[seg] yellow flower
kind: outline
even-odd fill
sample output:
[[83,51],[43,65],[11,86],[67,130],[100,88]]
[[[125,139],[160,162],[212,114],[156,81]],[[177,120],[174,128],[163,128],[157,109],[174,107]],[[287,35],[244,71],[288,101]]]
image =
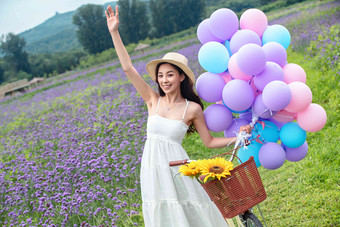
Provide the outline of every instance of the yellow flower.
[[205,175],[204,182],[204,183],[210,178],[214,179],[217,178],[218,178],[220,181],[221,177],[225,177],[232,174],[230,174],[230,171],[233,170],[233,163],[230,162],[223,158],[219,157],[217,157],[217,158],[205,160],[201,163],[202,165],[201,170],[202,170],[201,174],[204,175]]
[[178,171],[182,173],[182,175],[194,177],[199,175],[201,171],[201,161],[199,160],[197,161],[192,161],[188,164],[180,166]]

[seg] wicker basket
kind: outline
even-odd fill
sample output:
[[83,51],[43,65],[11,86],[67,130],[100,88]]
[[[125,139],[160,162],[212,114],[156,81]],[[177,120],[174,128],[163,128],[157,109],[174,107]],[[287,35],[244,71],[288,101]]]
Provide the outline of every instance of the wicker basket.
[[222,214],[224,218],[231,218],[236,216],[246,211],[266,199],[266,193],[253,157],[252,156],[249,160],[241,164],[234,168],[231,172],[231,176],[227,178],[221,178],[221,180],[216,179],[208,182],[202,185],[205,190],[208,194],[211,199],[216,205]]

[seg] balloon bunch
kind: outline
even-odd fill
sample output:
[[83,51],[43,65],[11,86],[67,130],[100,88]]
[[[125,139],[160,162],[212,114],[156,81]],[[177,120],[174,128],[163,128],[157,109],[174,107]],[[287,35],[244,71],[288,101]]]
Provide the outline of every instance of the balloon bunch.
[[322,106],[312,103],[312,92],[306,84],[306,74],[303,68],[296,64],[287,62],[287,49],[291,40],[290,33],[284,26],[277,24],[269,26],[266,15],[260,9],[249,9],[242,14],[239,21],[237,16],[231,9],[221,8],[212,13],[210,17],[202,21],[197,28],[197,34],[199,41],[203,44],[198,53],[198,60],[203,69],[207,71],[199,76],[196,85],[196,89],[200,98],[213,104],[207,107],[204,113],[208,129],[214,132],[223,132],[226,137],[235,136],[241,125],[253,124],[252,140],[249,146],[241,148],[238,155],[244,162],[252,155],[258,167],[261,165],[268,169],[276,169],[282,166],[286,160],[294,162],[302,160],[307,154],[308,146],[306,140],[306,132],[316,132],[323,128],[327,119],[326,113]]

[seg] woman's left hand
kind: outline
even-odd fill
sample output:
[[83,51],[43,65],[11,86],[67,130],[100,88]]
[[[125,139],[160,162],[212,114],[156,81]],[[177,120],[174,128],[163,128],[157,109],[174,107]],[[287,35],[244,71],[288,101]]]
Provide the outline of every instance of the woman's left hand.
[[111,6],[110,5],[107,7],[107,11],[105,11],[105,13],[107,20],[107,25],[110,33],[112,33],[116,31],[118,31],[119,21],[119,17],[118,4],[116,7],[116,12],[115,14]]
[[240,134],[242,131],[246,131],[247,134],[251,134],[252,127],[249,125],[245,125],[247,126],[241,126],[239,132]]

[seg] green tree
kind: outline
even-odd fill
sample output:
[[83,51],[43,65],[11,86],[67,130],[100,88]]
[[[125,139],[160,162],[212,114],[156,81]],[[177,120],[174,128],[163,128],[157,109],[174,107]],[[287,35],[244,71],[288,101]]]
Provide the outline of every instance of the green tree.
[[23,50],[26,44],[25,39],[11,33],[10,33],[3,37],[0,43],[0,48],[1,52],[5,55],[4,59],[6,63],[7,67],[7,69],[5,70],[16,72],[23,71],[30,74],[31,70],[30,65],[28,61],[28,56],[26,52]]
[[151,10],[152,23],[154,30],[152,35],[158,38],[173,33],[175,25],[171,14],[170,11],[173,12],[172,9],[169,9],[167,1],[163,0],[150,0],[150,12]]
[[147,14],[147,8],[145,3],[137,0],[131,0],[133,1],[125,0],[119,0],[118,5],[119,3],[120,21],[120,30],[126,44],[131,43],[136,43],[140,40],[144,40],[149,34],[150,27],[149,20]]
[[0,65],[0,83],[1,85],[4,81],[5,83],[4,71]]
[[83,51],[79,50],[69,50],[71,51],[64,52],[60,52],[51,54],[47,53],[41,54],[31,55],[29,59],[32,69],[32,75],[38,77],[36,76],[51,75],[53,74],[53,72],[59,73],[63,73],[68,70],[70,70],[78,66],[80,61],[80,58],[86,55],[87,54]]
[[160,37],[181,31],[196,25],[203,19],[204,9],[205,5],[203,0],[150,0],[150,9],[152,17],[152,23],[154,27],[154,37]]
[[183,1],[176,0],[176,4],[177,6],[175,11],[173,12],[176,12],[176,17],[174,18],[177,30],[175,31],[178,32],[187,29],[193,26],[194,26],[202,21],[204,12],[205,5],[203,0],[181,0]]
[[92,54],[98,53],[111,47],[112,47],[112,41],[109,34],[107,30],[106,19],[104,14],[104,10],[102,6],[90,4],[88,4],[79,8],[73,17],[73,23],[78,26],[77,34],[79,41],[85,50]]

